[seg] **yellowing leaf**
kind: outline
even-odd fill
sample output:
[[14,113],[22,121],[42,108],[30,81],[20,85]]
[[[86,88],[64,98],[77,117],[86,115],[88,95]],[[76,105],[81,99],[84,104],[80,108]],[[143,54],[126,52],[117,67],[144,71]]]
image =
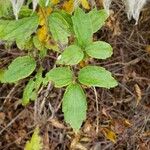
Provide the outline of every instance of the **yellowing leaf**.
[[38,24],[43,25],[46,23],[47,18],[50,14],[52,12],[52,8],[50,7],[42,8],[41,6],[38,11],[39,18],[39,22],[41,22]]
[[59,3],[61,1],[59,0],[51,0],[51,3],[55,5]]
[[42,150],[42,140],[40,136],[39,135],[39,128],[36,128],[32,136],[31,140],[27,142],[25,146],[25,150]]
[[39,25],[41,25],[41,28],[38,29],[37,34],[39,41],[44,44],[47,43],[47,42],[49,38],[49,36],[47,24],[47,18],[50,14],[52,11],[53,10],[49,7],[45,8],[40,7],[42,8],[39,8],[38,14],[39,16]]
[[138,106],[142,98],[142,92],[139,86],[137,85],[139,84],[135,84],[134,86],[136,94],[136,106]]
[[41,26],[37,31],[37,37],[40,43],[41,46],[42,44],[42,46],[47,48],[48,49],[52,49],[56,51],[58,51],[58,47],[55,42],[51,39],[48,27],[48,21],[47,23],[48,17],[51,13],[52,12],[52,8],[50,7],[48,7],[44,8],[40,7],[38,12],[39,18],[39,25]]
[[80,67],[82,68],[88,65],[88,61],[86,60],[82,60],[79,64]]
[[[75,7],[76,7],[75,4],[76,3],[75,0],[67,0],[69,1],[65,1],[63,5],[63,8],[66,12],[71,13],[73,12]],[[81,4],[83,8],[88,9],[90,9],[90,6],[87,0],[79,0],[78,3],[79,4]]]
[[147,45],[145,49],[148,54],[150,54],[150,45]]
[[63,5],[63,9],[67,12],[71,14],[74,10],[74,0],[68,0],[70,1],[65,1]]
[[87,9],[91,9],[90,8],[89,4],[87,0],[80,0],[81,4],[83,7],[83,8]]
[[126,127],[131,127],[132,126],[132,122],[131,124],[130,122],[127,118],[126,120],[125,118],[124,123]]
[[113,131],[106,128],[105,128],[102,130],[106,138],[108,139],[114,143],[116,143],[116,139],[117,137],[115,133]]
[[44,44],[47,43],[48,39],[49,39],[49,35],[47,29],[47,27],[45,25],[43,26],[42,27],[38,29],[37,34],[39,41]]

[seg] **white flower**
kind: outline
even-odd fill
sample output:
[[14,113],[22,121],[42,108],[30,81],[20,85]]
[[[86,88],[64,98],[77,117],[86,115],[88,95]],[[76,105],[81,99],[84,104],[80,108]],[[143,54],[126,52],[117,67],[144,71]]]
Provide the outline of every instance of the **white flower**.
[[[145,5],[148,0],[122,0],[124,3],[126,7],[126,11],[129,21],[132,17],[133,18],[136,20],[136,25],[138,22],[140,13],[142,9]],[[112,0],[103,0],[103,5],[105,10],[109,13],[109,8],[111,4]]]
[[33,10],[34,12],[36,8],[39,1],[40,0],[32,0],[33,6]]
[[16,18],[17,19],[18,19],[18,15],[21,8],[24,2],[24,0],[10,0],[12,4],[14,14]]
[[62,56],[60,54],[57,58],[58,62],[60,60]]

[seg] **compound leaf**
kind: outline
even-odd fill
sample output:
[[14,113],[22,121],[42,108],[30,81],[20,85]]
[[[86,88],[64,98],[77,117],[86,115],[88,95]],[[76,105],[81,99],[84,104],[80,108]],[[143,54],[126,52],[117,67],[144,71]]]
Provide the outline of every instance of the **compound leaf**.
[[89,45],[85,48],[86,53],[90,56],[94,58],[101,59],[105,59],[111,56],[113,53],[111,45],[105,42],[101,41],[96,41],[98,42],[94,42]]
[[86,118],[86,114],[87,106],[86,98],[85,94],[83,90],[79,84],[72,84],[68,86],[65,92],[63,99],[62,109],[64,113],[64,117],[66,122],[69,123],[74,130],[77,131],[79,130],[83,122]]
[[117,81],[111,76],[111,73],[104,68],[103,67],[91,66],[87,66],[83,68],[79,71],[79,73],[78,78],[79,82],[87,86],[91,86],[98,87],[109,88],[107,89],[114,87],[118,85]]
[[34,71],[36,66],[36,62],[35,62],[34,58],[33,58],[29,56],[21,56],[23,57],[18,57],[12,61],[12,63],[8,66],[8,70],[5,71],[3,81],[1,82],[8,83],[6,82],[10,83],[13,83],[19,80],[27,77]]
[[49,71],[46,75],[45,82],[51,81],[54,82],[56,88],[57,87],[63,87],[68,85],[72,83],[73,79],[73,75],[71,70],[67,67],[57,67],[59,68],[55,68]]
[[84,8],[86,9],[90,9],[90,6],[88,0],[80,0],[81,4],[83,7]]
[[76,65],[77,64],[83,59],[84,55],[84,54],[81,48],[76,45],[72,45],[68,47],[64,50],[64,51],[60,57],[61,58],[57,61],[59,64],[72,65]]

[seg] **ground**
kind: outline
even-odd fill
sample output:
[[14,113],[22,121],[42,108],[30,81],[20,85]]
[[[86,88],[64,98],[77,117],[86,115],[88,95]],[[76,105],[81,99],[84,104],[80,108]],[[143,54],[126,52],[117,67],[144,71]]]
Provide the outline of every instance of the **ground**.
[[[112,4],[113,10],[105,26],[98,32],[94,35],[94,39],[103,40],[108,42],[112,45],[114,52],[113,56],[111,58],[104,61],[90,60],[93,64],[104,67],[111,71],[114,77],[118,80],[119,84],[116,88],[109,90],[97,88],[98,89],[87,89],[88,105],[87,119],[82,126],[80,134],[74,134],[72,130],[64,121],[63,114],[61,110],[61,99],[65,89],[56,89],[50,83],[47,88],[44,88],[39,91],[40,95],[36,102],[24,107],[20,105],[20,99],[22,95],[23,89],[28,79],[22,80],[16,85],[0,84],[0,150],[20,150],[24,149],[25,142],[30,139],[36,125],[38,124],[40,128],[40,134],[43,139],[45,150],[66,150],[70,149],[79,150],[150,150],[150,45],[150,17],[149,6],[146,6],[143,10],[138,24],[137,26],[133,20],[128,21],[124,10],[124,7],[121,2]],[[0,68],[5,67],[16,57],[24,54],[26,52],[18,50],[14,45],[10,50],[1,46],[0,49]],[[52,68],[56,59],[55,55],[50,52],[49,53],[43,62],[43,66],[48,69]],[[107,139],[110,132],[114,135],[113,140]]]

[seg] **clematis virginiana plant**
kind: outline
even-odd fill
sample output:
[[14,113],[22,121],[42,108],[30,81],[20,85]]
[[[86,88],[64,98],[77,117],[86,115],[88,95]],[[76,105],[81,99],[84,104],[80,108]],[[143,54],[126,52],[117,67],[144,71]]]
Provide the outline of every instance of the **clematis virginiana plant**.
[[[138,22],[140,13],[143,7],[144,7],[148,0],[122,0],[125,5],[126,9],[126,11],[129,21],[132,17],[134,17],[132,18],[136,20],[136,25]],[[112,0],[103,0],[103,4],[106,11],[107,9],[107,12],[109,12],[109,8],[111,4]]]

